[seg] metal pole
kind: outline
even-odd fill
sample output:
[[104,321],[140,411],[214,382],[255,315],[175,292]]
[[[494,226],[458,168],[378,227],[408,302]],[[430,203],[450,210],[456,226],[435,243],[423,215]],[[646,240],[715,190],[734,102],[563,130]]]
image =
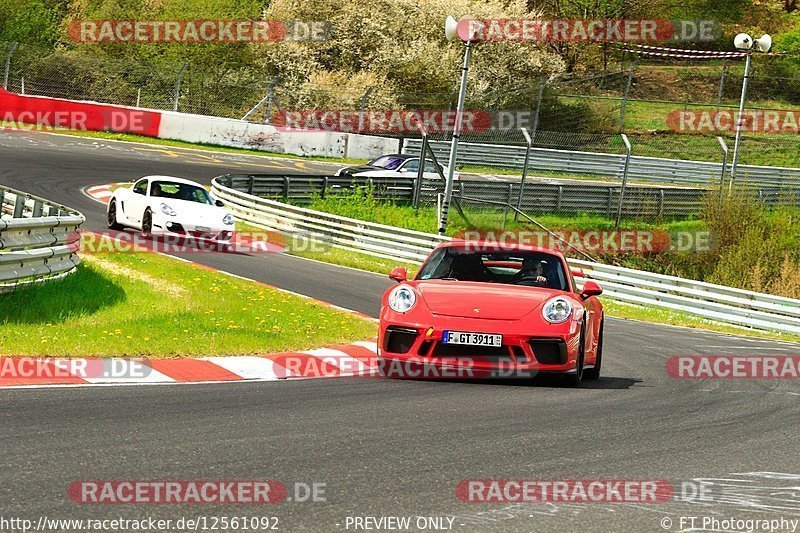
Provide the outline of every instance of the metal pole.
[[543,91],[545,87],[547,79],[546,77],[543,77],[540,83],[537,96],[536,108],[532,123],[531,130],[532,133],[531,138],[535,137],[538,126],[540,111],[541,103],[543,95]]
[[621,105],[620,113],[619,126],[619,131],[622,132],[624,128],[624,122],[627,102],[637,61],[638,59],[633,61],[630,67],[626,87]]
[[19,43],[13,42],[7,54],[5,62],[3,89],[7,91],[10,69],[10,63],[12,55],[16,49]]
[[138,108],[140,107],[141,89],[141,87],[137,89],[137,93],[136,106]]
[[463,62],[459,94],[456,112],[456,117],[451,144],[448,167],[448,174],[445,189],[444,198],[442,204],[439,228],[439,234],[444,235],[446,231],[449,204],[452,197],[454,176],[459,138],[462,125],[464,103],[467,84],[467,77],[471,52],[471,44],[468,40],[465,44],[464,64]]
[[360,106],[358,122],[358,132],[361,133],[363,129],[364,115],[366,107],[366,103],[369,95],[373,89],[372,87],[368,87],[365,92],[361,99]]
[[623,173],[622,182],[619,200],[616,217],[615,226],[618,230],[620,224],[623,204],[627,184],[628,172],[631,154],[631,145],[626,134],[622,133],[621,136],[626,148],[626,155]]
[[728,148],[722,137],[718,136],[716,138],[721,147],[723,154],[722,165],[720,179],[720,185],[719,198],[721,203],[723,194],[725,175],[726,175],[728,154]]
[[724,86],[728,65],[728,59],[724,59],[723,64],[718,92],[718,96],[717,103],[715,111],[715,129],[717,122],[717,118],[723,97],[724,91]]
[[734,148],[731,170],[731,188],[736,177],[743,122],[743,116],[748,85],[752,52],[748,52],[746,56],[745,71],[743,80],[739,111],[737,119],[737,125]]
[[178,111],[178,104],[180,92],[180,88],[182,76],[184,71],[188,65],[188,61],[184,62],[179,71],[177,76],[175,88],[174,101],[173,111]]
[[514,217],[515,221],[518,220],[518,211],[521,211],[522,201],[525,181],[527,174],[529,160],[529,156],[532,143],[532,139],[526,128],[520,128],[527,144],[525,154],[523,169],[522,170],[520,186],[517,204],[517,210]]

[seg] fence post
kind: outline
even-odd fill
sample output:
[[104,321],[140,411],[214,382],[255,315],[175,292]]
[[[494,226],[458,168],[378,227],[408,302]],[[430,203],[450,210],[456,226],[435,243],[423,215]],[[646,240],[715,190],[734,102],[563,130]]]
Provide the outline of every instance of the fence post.
[[37,199],[34,203],[32,214],[32,218],[37,218],[42,216],[43,208],[44,205],[42,201],[38,200]]
[[367,100],[369,96],[373,89],[372,87],[368,87],[365,92],[361,99],[360,104],[358,123],[358,132],[361,133],[363,128],[364,118],[364,112],[365,114]]
[[[529,160],[530,151],[532,143],[532,139],[526,128],[520,128],[526,142],[526,148],[523,167],[521,177],[519,193],[516,207],[518,211],[515,212],[513,220],[518,221],[518,212],[521,208],[525,181],[527,175],[527,171]],[[537,108],[537,113],[536,117],[538,118],[538,105]]]
[[628,172],[631,154],[631,145],[626,134],[622,133],[621,137],[625,145],[626,153],[621,188],[617,210],[615,226],[618,229],[620,225],[623,203],[627,184]]
[[270,84],[268,89],[267,102],[267,108],[265,112],[265,115],[263,124],[271,124],[272,110],[273,103],[275,100],[275,88],[279,80],[279,76],[274,76]]
[[[725,177],[727,169],[728,152],[729,152],[728,148],[723,138],[718,135],[716,138],[722,150],[723,154],[721,171],[720,178],[720,184],[719,197],[720,203],[722,200],[724,185]],[[732,179],[729,186],[732,187]],[[730,188],[729,191],[730,194]]]
[[723,64],[718,92],[718,96],[717,101],[715,112],[715,119],[714,123],[716,128],[717,121],[716,116],[718,115],[722,100],[724,91],[724,86],[728,65],[728,60],[727,58],[723,60]]
[[178,73],[175,86],[173,111],[178,112],[178,103],[179,99],[181,82],[184,71],[188,65],[188,61],[185,61],[182,65]]
[[13,42],[6,56],[4,74],[3,89],[7,90],[10,71],[10,63],[12,55],[16,49],[19,43]]
[[419,207],[421,192],[424,174],[425,159],[427,155],[428,145],[428,137],[426,132],[420,124],[419,126],[422,136],[422,144],[420,152],[420,161],[417,176],[414,182],[414,188],[412,196],[412,205],[415,209]]
[[1,189],[0,190],[0,218],[2,217],[3,211],[3,206],[5,194],[5,190]]
[[624,124],[627,102],[637,61],[638,59],[633,61],[630,67],[626,86],[620,110],[619,127],[619,132],[622,132],[624,129]]
[[322,189],[321,194],[321,198],[325,200],[327,190],[329,183],[329,177],[325,176],[323,179]]

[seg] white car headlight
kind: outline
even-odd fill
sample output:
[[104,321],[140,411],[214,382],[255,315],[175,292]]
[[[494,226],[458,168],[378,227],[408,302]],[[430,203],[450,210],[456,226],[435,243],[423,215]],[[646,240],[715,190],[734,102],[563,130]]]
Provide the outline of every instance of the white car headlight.
[[399,313],[403,313],[407,312],[413,308],[416,302],[416,294],[410,287],[401,285],[392,290],[389,296],[388,301],[390,308]]
[[168,216],[172,217],[177,215],[177,214],[174,209],[173,209],[168,205],[165,203],[161,203],[160,206],[162,213]]
[[550,300],[543,306],[542,313],[543,317],[549,322],[555,324],[562,323],[569,319],[573,311],[572,304],[567,300],[561,297],[557,297]]
[[223,223],[227,225],[233,225],[234,223],[234,217],[230,214],[226,214],[223,219]]

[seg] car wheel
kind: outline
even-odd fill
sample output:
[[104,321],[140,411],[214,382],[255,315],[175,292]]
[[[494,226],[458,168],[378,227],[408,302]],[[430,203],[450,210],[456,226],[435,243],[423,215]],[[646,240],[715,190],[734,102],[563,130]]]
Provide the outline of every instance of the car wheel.
[[578,359],[575,373],[565,375],[565,382],[568,387],[579,387],[582,381],[584,372],[583,366],[584,364],[584,360],[585,338],[584,333],[582,330],[578,354]]
[[148,207],[145,212],[142,219],[142,232],[145,238],[150,238],[152,235],[152,213]]
[[112,200],[109,205],[107,212],[107,225],[109,229],[115,230],[119,230],[123,229],[123,226],[117,222],[116,211],[116,201]]
[[597,380],[600,376],[602,361],[603,340],[604,318],[602,317],[598,336],[597,353],[594,368],[588,369],[584,372],[584,378],[588,380]]

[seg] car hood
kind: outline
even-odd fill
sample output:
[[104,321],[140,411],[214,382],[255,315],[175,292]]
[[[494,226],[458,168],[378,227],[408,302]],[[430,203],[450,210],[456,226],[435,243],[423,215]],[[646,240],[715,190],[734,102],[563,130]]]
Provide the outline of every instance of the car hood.
[[364,172],[375,171],[387,171],[384,168],[375,166],[367,165],[357,166],[347,167],[340,170],[340,175],[352,175]]
[[182,200],[167,198],[154,198],[154,208],[160,209],[160,204],[163,203],[174,209],[178,217],[184,219],[190,219],[199,225],[205,222],[209,224],[218,225],[222,224],[222,220],[228,212],[223,208],[217,206]]
[[562,291],[532,287],[486,283],[430,280],[417,283],[417,289],[431,312],[436,315],[487,319],[492,320],[514,320],[522,318],[540,307],[548,299],[562,293]]

